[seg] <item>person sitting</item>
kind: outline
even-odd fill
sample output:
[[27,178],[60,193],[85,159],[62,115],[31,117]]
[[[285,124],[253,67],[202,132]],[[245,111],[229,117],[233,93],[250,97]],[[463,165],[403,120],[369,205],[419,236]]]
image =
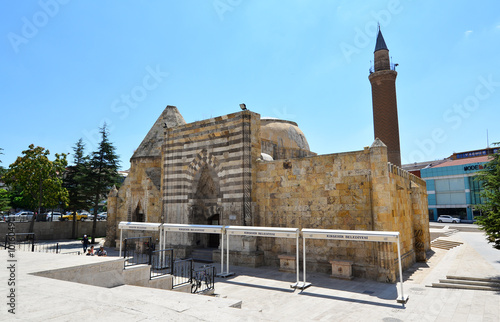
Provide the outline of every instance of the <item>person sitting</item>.
[[107,256],[107,253],[103,246],[100,246],[99,250],[97,252],[97,256]]
[[85,255],[90,256],[94,256],[95,254],[94,250],[94,246],[93,245],[88,249],[88,253]]

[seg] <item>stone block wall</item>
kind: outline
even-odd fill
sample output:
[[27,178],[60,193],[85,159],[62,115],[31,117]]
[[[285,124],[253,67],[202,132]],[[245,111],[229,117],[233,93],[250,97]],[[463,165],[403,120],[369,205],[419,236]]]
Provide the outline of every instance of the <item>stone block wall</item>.
[[[161,157],[141,157],[131,159],[131,168],[129,174],[118,191],[112,191],[108,197],[108,222],[106,246],[115,246],[115,240],[120,237],[117,228],[118,223],[122,221],[157,222],[161,222],[162,207],[161,192]],[[141,235],[137,232],[129,232],[127,237],[133,237]]]
[[[255,170],[257,160],[260,156],[260,115],[249,111],[236,113],[179,126],[167,130],[163,152],[163,183],[164,213],[168,223],[208,224],[213,216],[218,215],[219,224],[228,225],[255,225],[255,219],[253,215],[256,197],[252,185],[257,175]],[[181,234],[171,233],[167,235],[168,245],[182,245],[203,246],[205,236],[192,236],[193,234]]]
[[[377,143],[361,151],[317,156],[298,159],[264,162],[258,163],[256,189],[259,226],[355,230],[399,231],[401,240],[403,267],[408,267],[415,262],[414,220],[421,222],[420,215],[415,213],[414,209],[423,209],[426,198],[415,194],[413,190],[422,188],[411,187],[411,178],[398,175],[390,174],[387,161],[387,148],[382,144]],[[309,240],[307,244],[308,250],[308,270],[330,272],[330,260],[344,260],[353,261],[353,275],[384,281],[395,281],[397,274],[397,249],[395,244],[368,242]],[[258,238],[258,249],[264,252],[264,260],[267,265],[278,265],[278,255],[295,253],[295,242],[291,240],[266,238]]]

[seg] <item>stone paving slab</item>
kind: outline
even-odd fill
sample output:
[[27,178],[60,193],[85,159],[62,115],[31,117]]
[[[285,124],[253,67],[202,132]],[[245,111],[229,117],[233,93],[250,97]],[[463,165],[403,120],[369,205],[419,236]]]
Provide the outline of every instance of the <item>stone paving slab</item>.
[[[500,296],[499,292],[432,288],[427,286],[453,272],[458,275],[473,274],[478,277],[500,276],[498,261],[500,254],[492,251],[479,232],[459,232],[447,238],[465,243],[449,251],[436,249],[427,263],[420,263],[411,271],[405,273],[404,291],[409,295],[409,302],[404,306],[395,302],[400,291],[398,284],[387,284],[357,278],[347,281],[330,278],[327,274],[309,273],[306,280],[313,285],[303,291],[291,289],[290,285],[296,281],[296,274],[279,272],[275,267],[251,268],[233,266],[229,269],[237,274],[226,279],[217,278],[215,287],[216,297],[196,295],[127,285],[107,288],[52,279],[33,275],[35,272],[102,261],[117,260],[111,256],[106,258],[69,255],[17,252],[16,316],[8,314],[5,300],[0,302],[0,321],[18,320],[23,321],[115,321],[119,320],[130,321],[236,321],[450,321],[500,321]],[[0,296],[5,299],[8,293],[7,285],[8,271],[4,267],[0,271]],[[1,268],[7,263],[7,251],[0,250]],[[240,301],[242,309],[228,307]]]

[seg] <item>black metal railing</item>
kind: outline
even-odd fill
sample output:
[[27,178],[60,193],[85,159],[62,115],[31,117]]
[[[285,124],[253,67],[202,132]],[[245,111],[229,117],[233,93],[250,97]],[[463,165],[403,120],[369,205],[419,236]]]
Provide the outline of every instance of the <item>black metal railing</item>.
[[59,244],[60,243],[54,243],[40,244],[35,242],[35,244],[34,251],[37,252],[52,253],[56,253],[56,254],[61,252],[61,248]]
[[150,270],[150,279],[156,277],[173,273],[174,261],[173,253],[173,249],[166,249],[162,250],[158,250],[152,251]]
[[5,234],[4,248],[8,248],[12,249],[13,248],[18,251],[28,251],[35,252],[35,233],[17,233],[15,234]]
[[391,70],[396,71],[396,67],[400,64],[390,62],[387,60],[382,60],[382,61],[377,63],[377,64],[372,65],[369,69],[369,74],[371,74],[377,71],[382,70]]
[[152,263],[152,253],[154,250],[155,246],[152,242],[152,236],[146,236],[144,237],[138,237],[126,238],[124,241],[124,258],[127,258],[124,262],[124,267],[146,264],[151,265]]
[[186,284],[191,283],[192,280],[194,263],[193,259],[185,259],[181,260],[176,260],[173,264],[173,287],[174,287]]
[[216,270],[215,266],[211,265],[205,265],[193,271],[193,276],[192,280],[191,293],[195,294],[198,293],[203,293],[214,289],[215,278]]
[[[0,247],[8,248],[17,251],[37,252],[61,254],[61,253],[68,254],[75,254],[80,255],[82,251],[74,251],[76,245],[62,244],[62,245],[57,242],[48,243],[42,242],[37,242],[35,233],[17,233],[15,234],[6,234],[4,241],[3,240],[4,244],[0,246]],[[76,246],[76,248],[80,248],[80,246]]]

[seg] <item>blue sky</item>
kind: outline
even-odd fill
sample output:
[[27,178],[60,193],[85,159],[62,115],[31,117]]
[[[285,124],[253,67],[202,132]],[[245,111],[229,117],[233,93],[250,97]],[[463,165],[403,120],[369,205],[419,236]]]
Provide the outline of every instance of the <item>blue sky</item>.
[[84,138],[88,153],[96,148],[98,128],[106,121],[110,129],[110,138],[120,156],[122,169],[129,168],[129,159],[166,105],[176,105],[187,123],[239,111],[238,104],[244,102],[249,109],[264,116],[283,118],[296,121],[307,137],[311,150],[320,154],[360,150],[374,141],[370,82],[368,78],[379,23],[394,63],[398,63],[397,93],[402,159],[403,163],[446,158],[453,153],[486,147],[488,130],[490,143],[500,141],[500,3],[496,1],[373,1],[362,3],[351,1],[282,1],[260,0],[158,1],[103,1],[44,0],[40,1],[2,1],[0,5],[0,63],[2,74],[0,81],[2,166],[6,167],[32,143],[49,149],[51,154],[69,152],[79,138]]

